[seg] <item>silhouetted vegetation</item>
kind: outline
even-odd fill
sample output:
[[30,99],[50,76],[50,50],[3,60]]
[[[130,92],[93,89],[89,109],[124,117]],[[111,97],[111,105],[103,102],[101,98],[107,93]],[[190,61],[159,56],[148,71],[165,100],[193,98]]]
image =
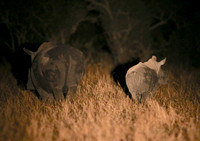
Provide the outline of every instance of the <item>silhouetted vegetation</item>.
[[140,60],[145,61],[153,54],[159,56],[166,56],[171,63],[179,63],[181,59],[183,64],[191,65],[197,67],[199,66],[199,57],[200,53],[199,45],[200,47],[199,38],[200,34],[199,27],[199,11],[196,3],[187,1],[171,0],[158,1],[152,0],[148,1],[134,0],[130,1],[130,0],[121,1],[105,0],[100,1],[96,0],[87,0],[83,1],[79,0],[67,0],[49,1],[27,1],[21,0],[16,3],[15,1],[2,1],[0,5],[0,27],[1,31],[0,36],[1,52],[14,52],[25,43],[41,43],[45,41],[50,41],[61,42],[65,44],[70,44],[78,48],[80,48],[93,59],[99,57],[100,52],[105,52],[110,53],[114,60],[116,65],[127,62],[133,58],[140,58]]

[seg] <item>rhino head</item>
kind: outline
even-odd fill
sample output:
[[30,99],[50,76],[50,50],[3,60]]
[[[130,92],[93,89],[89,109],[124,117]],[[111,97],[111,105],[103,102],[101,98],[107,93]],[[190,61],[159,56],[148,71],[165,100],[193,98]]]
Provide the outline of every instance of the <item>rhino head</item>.
[[166,58],[165,58],[162,60],[158,62],[157,59],[157,57],[156,56],[152,56],[152,58],[151,58],[146,62],[144,64],[151,69],[155,71],[158,77],[158,83],[161,84],[166,84],[168,80],[167,79],[167,74],[164,70],[163,71],[161,67],[165,64],[166,60]]

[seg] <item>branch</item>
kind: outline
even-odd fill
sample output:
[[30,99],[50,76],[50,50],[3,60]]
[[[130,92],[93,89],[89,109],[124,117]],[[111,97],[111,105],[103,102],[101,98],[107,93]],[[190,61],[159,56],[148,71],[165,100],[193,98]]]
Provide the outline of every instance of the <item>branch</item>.
[[71,33],[71,34],[75,33],[80,23],[86,21],[90,21],[91,18],[85,17],[84,17],[80,19],[72,26]]
[[[163,20],[162,20],[159,22],[155,24],[149,28],[149,31],[151,31],[157,28],[162,25],[166,24],[169,19],[171,19],[171,17],[172,17],[174,13],[171,13],[167,19]],[[164,14],[162,14],[162,17],[159,19],[163,19],[162,18]]]
[[104,3],[101,3],[94,0],[87,0],[90,2],[94,5],[103,9],[107,12],[111,20],[113,20],[113,15],[109,5],[109,2],[106,0],[104,0]]
[[124,43],[127,39],[132,29],[132,28],[131,24],[129,24],[127,29],[125,30],[125,34],[122,42]]
[[162,25],[166,24],[167,23],[166,19],[165,21],[160,21],[159,23],[155,24],[149,28],[149,31],[151,31],[157,28]]

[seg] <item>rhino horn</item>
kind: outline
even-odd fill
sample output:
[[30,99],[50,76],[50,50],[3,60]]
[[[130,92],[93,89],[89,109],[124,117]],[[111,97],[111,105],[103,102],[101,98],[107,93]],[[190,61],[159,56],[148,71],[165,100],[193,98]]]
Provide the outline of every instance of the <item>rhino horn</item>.
[[160,66],[164,65],[166,61],[166,57],[165,59],[161,60],[159,63]]

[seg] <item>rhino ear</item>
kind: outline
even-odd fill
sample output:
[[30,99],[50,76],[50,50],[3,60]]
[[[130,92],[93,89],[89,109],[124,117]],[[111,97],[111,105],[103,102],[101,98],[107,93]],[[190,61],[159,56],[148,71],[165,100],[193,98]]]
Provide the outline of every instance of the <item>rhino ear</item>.
[[34,58],[36,53],[29,50],[25,48],[23,48],[24,52],[26,52],[28,55],[32,56],[31,57],[32,62]]
[[157,57],[156,56],[152,56],[152,59],[156,61],[157,59]]
[[159,63],[160,66],[164,65],[166,61],[166,57],[165,59],[161,60]]
[[24,52],[25,52],[29,55],[32,56],[34,53],[31,51],[25,48],[23,48]]

